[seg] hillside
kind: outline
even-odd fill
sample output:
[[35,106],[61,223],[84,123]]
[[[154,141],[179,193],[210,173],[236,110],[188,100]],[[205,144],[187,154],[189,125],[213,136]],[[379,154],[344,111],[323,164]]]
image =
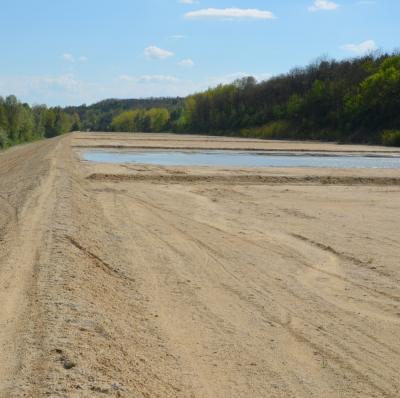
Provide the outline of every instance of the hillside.
[[73,107],[68,107],[64,110],[69,114],[78,114],[81,120],[81,128],[85,130],[98,131],[109,131],[113,118],[120,113],[128,110],[139,109],[165,108],[172,112],[173,112],[181,108],[183,99],[179,98],[150,98],[146,99],[107,99],[91,105],[84,105]]
[[183,99],[109,100],[87,107],[66,108],[67,113],[77,112],[81,117],[83,129],[109,131],[151,132],[170,131],[181,133],[207,134],[277,139],[315,140],[378,144],[400,146],[400,57],[397,53],[389,54],[380,54],[376,53],[357,58],[342,60],[322,59],[302,68],[295,68],[288,73],[276,76],[266,81],[258,82],[251,76],[195,94]]

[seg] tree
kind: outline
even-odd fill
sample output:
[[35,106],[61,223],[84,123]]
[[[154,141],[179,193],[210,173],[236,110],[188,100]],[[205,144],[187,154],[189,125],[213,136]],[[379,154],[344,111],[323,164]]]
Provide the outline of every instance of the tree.
[[111,126],[112,131],[131,132],[159,132],[164,131],[169,128],[170,115],[169,110],[162,108],[155,108],[147,110],[132,110],[123,112],[114,117]]
[[155,132],[159,132],[164,131],[168,128],[168,124],[170,119],[170,113],[167,109],[163,108],[153,108],[146,112],[150,119],[150,127],[151,131]]
[[4,128],[0,126],[0,148],[6,148],[8,145],[8,137],[7,133],[4,129]]
[[355,115],[357,124],[365,128],[385,129],[388,128],[400,128],[400,56],[394,56],[383,61],[377,72],[373,74],[362,82],[356,95],[347,99],[347,112],[349,117]]
[[19,103],[16,97],[11,95],[6,98],[5,102],[5,106],[8,119],[8,133],[10,138],[12,142],[18,143],[19,141],[20,110],[21,108]]

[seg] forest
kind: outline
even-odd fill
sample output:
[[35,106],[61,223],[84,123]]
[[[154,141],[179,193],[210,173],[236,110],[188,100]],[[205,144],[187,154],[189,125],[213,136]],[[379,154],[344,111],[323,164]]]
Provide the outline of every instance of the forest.
[[0,148],[5,148],[9,146],[32,141],[44,138],[49,138],[57,136],[73,130],[79,129],[80,125],[79,115],[75,113],[69,114],[58,107],[50,108],[43,105],[39,105],[30,107],[28,104],[19,102],[15,96],[12,95],[5,98],[0,97]]
[[[85,105],[64,108],[66,112],[71,115],[77,114],[82,122],[82,129],[89,131],[110,131],[113,127],[117,128],[116,121],[113,125],[113,119],[120,114],[126,111],[139,110],[147,110],[155,108],[163,108],[168,110],[176,120],[183,105],[183,98],[148,98],[146,99],[107,99],[89,106]],[[133,124],[125,124],[120,127],[123,131],[131,131]],[[148,129],[141,129],[141,131],[148,131]],[[170,128],[169,125],[164,128]],[[121,120],[125,118],[123,116]]]
[[395,54],[372,54],[362,57],[340,61],[322,59],[303,68],[296,68],[287,73],[259,83],[252,77],[243,78],[230,84],[221,85],[176,101],[173,108],[166,107],[165,112],[169,112],[169,118],[160,130],[160,125],[151,122],[151,110],[148,119],[141,117],[142,123],[138,123],[138,113],[131,110],[121,112],[115,115],[107,130],[121,131],[173,131],[179,133],[226,135],[272,139],[326,140],[342,142],[369,143],[400,146],[400,54]]
[[277,76],[265,81],[258,82],[250,76],[191,95],[185,98],[109,99],[89,106],[61,107],[49,108],[43,105],[30,106],[19,102],[15,96],[0,97],[0,147],[56,136],[71,131],[81,130],[89,131],[156,132],[172,131],[178,133],[224,135],[270,139],[321,140],[348,143],[367,143],[400,146],[400,57],[399,53],[385,54],[374,53],[361,57],[339,61],[327,59],[321,59],[305,67],[295,68],[288,73]]

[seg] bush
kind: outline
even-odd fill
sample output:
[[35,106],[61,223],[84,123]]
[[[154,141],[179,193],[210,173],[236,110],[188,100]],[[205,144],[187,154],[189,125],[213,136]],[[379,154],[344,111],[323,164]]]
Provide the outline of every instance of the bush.
[[400,147],[400,131],[387,131],[382,133],[382,141],[383,145],[388,146],[393,146]]
[[244,137],[255,138],[268,139],[289,138],[291,134],[291,128],[290,124],[286,121],[281,120],[279,121],[275,121],[259,127],[255,127],[251,128],[243,129],[240,131],[240,135]]

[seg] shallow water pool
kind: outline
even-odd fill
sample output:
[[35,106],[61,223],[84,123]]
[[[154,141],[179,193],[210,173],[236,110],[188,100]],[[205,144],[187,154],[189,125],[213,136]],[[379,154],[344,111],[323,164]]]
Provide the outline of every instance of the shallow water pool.
[[110,151],[88,150],[83,153],[83,159],[87,161],[118,164],[135,163],[166,166],[225,166],[230,167],[234,166],[239,167],[301,167],[324,168],[380,168],[384,169],[393,168],[400,169],[400,157],[394,157],[350,155],[343,156],[339,155],[331,155],[327,156],[321,155],[289,154],[276,154],[256,152],[240,151],[220,151],[218,150],[208,151]]

